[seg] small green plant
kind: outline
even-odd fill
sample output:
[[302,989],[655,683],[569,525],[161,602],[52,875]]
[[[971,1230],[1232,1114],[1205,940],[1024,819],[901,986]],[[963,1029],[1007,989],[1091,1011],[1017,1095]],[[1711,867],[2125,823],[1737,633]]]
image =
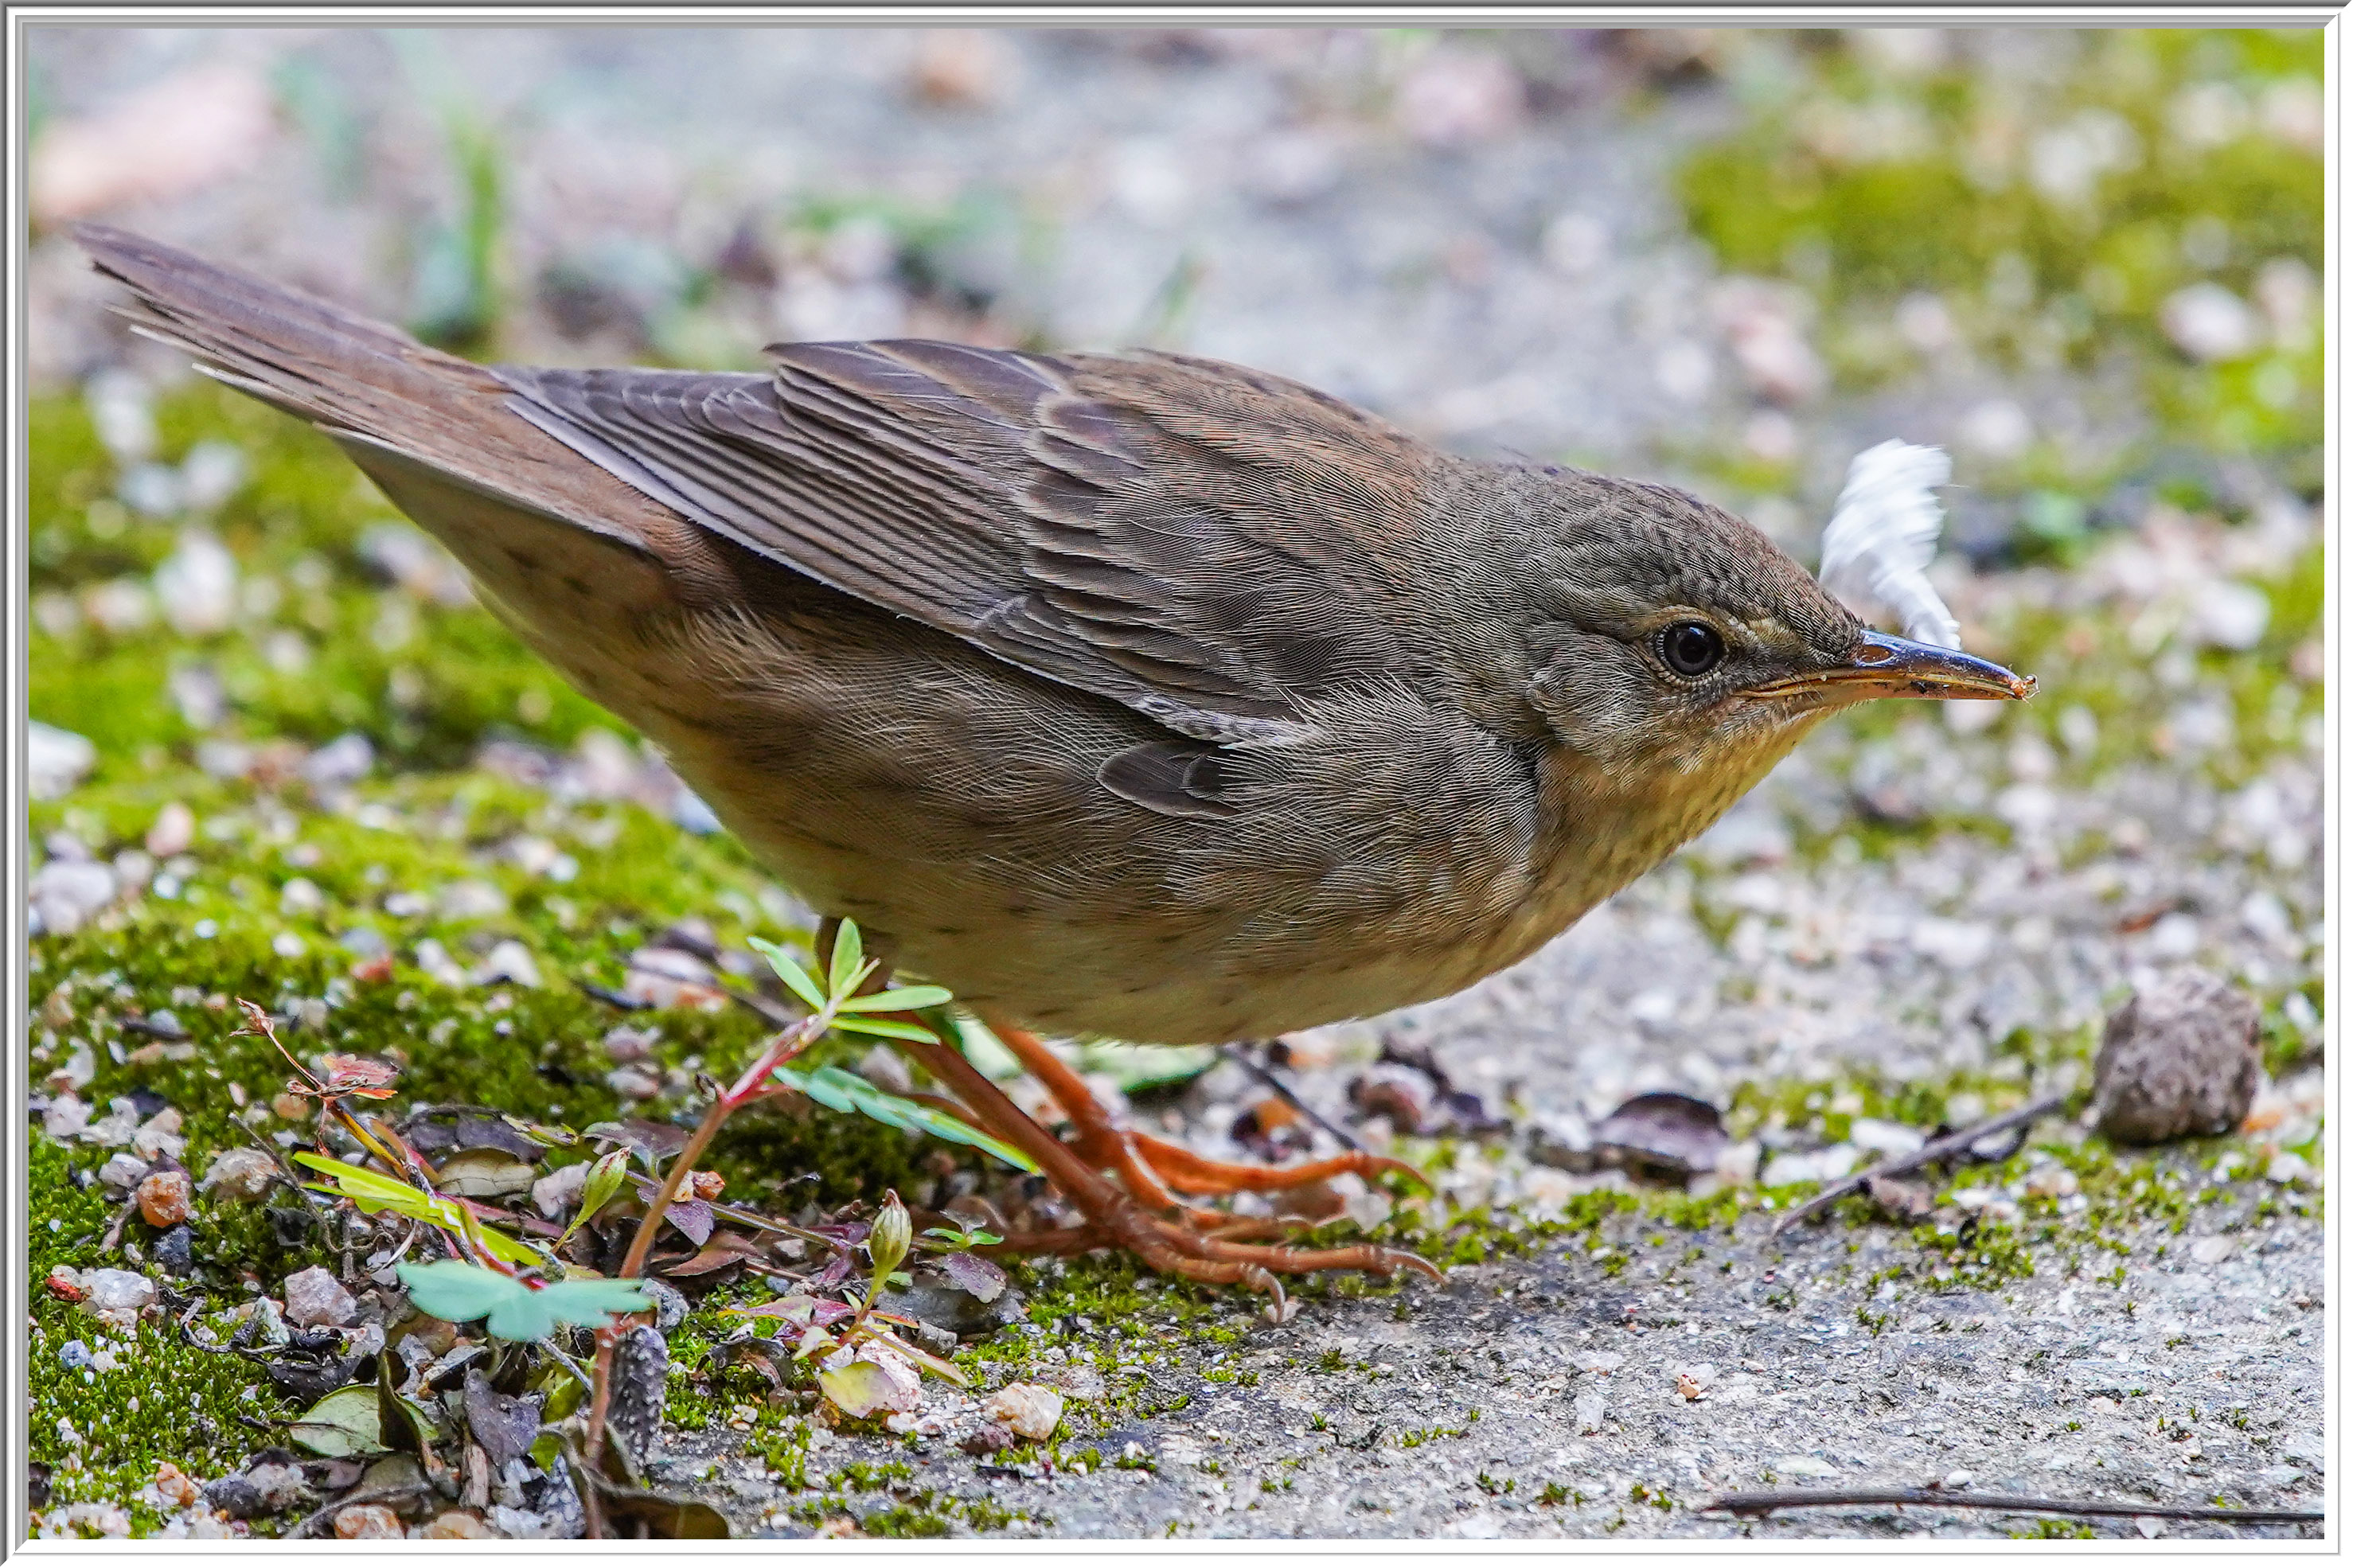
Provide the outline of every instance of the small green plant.
[[634,1279],[582,1279],[543,1283],[469,1263],[444,1261],[423,1265],[402,1263],[397,1271],[414,1303],[420,1310],[452,1323],[483,1320],[486,1331],[497,1339],[526,1342],[543,1341],[563,1325],[607,1326],[615,1315],[650,1310],[652,1303]]

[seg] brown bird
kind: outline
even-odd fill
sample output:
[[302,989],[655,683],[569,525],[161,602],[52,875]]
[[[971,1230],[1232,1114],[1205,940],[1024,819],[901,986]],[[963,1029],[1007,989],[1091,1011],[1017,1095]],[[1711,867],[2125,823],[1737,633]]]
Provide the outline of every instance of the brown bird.
[[121,231],[85,226],[79,240],[137,300],[123,314],[224,381],[318,426],[470,570],[491,610],[575,685],[651,739],[735,835],[828,920],[854,919],[896,967],[946,986],[992,1026],[1070,1114],[1070,1143],[1034,1123],[948,1046],[908,1047],[980,1124],[1028,1150],[1088,1220],[1029,1247],[1128,1246],[1162,1270],[1269,1288],[1274,1273],[1420,1264],[1373,1246],[1315,1250],[1260,1244],[1281,1234],[1176,1199],[1402,1167],[1361,1152],[1280,1170],[1215,1163],[1116,1123],[1029,1031],[1185,1044],[1261,1037],[1442,996],[1520,960],[1710,825],[1829,713],[1873,697],[2025,698],[2032,683],[1970,656],[1870,631],[1750,524],[1678,489],[1559,468],[1457,458],[1321,392],[1249,368],[1166,353],[1043,355],[921,341],[773,344],[771,374],[483,367],[430,350],[388,326]]

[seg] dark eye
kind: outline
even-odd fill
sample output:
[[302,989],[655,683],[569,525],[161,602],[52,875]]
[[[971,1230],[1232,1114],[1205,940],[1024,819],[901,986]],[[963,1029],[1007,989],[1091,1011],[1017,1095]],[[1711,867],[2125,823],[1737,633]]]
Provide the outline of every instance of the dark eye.
[[1669,668],[1686,677],[1698,677],[1717,667],[1726,653],[1722,637],[1712,626],[1697,621],[1671,624],[1662,634],[1661,652]]

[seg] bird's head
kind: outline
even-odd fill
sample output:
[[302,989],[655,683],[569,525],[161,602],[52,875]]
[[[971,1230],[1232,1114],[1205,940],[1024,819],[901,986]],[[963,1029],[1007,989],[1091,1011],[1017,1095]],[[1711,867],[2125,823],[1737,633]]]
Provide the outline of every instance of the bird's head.
[[2035,684],[1980,658],[1871,630],[1752,524],[1677,489],[1584,475],[1563,476],[1529,651],[1535,672],[1531,698],[1564,750],[1587,768],[1597,764],[1620,784],[1676,794],[1695,791],[1720,810],[1766,773],[1818,721],[1841,707],[1885,697],[1970,700],[2026,699]]

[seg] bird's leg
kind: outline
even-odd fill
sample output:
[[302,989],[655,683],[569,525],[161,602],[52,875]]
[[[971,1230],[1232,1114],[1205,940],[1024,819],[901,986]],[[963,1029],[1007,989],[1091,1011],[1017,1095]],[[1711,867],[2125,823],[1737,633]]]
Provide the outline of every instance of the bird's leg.
[[[1250,1245],[1235,1234],[1264,1234],[1256,1221],[1225,1228],[1226,1235],[1206,1235],[1184,1220],[1158,1218],[1127,1191],[1090,1169],[1084,1159],[1018,1108],[954,1047],[934,1038],[894,1042],[964,1106],[973,1122],[1025,1152],[1086,1220],[1081,1227],[1013,1235],[1001,1245],[1008,1251],[1074,1252],[1110,1247],[1131,1251],[1154,1270],[1208,1283],[1238,1283],[1282,1298],[1279,1277],[1350,1268],[1383,1276],[1409,1268],[1440,1280],[1440,1270],[1412,1253],[1367,1244],[1326,1249]],[[828,921],[818,932],[817,955],[820,964],[828,963],[837,922]],[[1081,1084],[1082,1103],[1102,1115]],[[888,984],[879,969],[869,986]],[[916,1024],[912,1015],[888,1015]]]
[[1345,1173],[1369,1179],[1395,1171],[1427,1187],[1426,1177],[1404,1162],[1357,1150],[1299,1165],[1276,1167],[1212,1160],[1166,1140],[1116,1125],[1079,1076],[1034,1035],[984,1014],[984,1021],[1071,1118],[1078,1149],[1099,1165],[1117,1170],[1123,1182],[1140,1201],[1160,1207],[1176,1201],[1168,1190],[1199,1195],[1290,1190]]
[[1225,1237],[1203,1235],[1183,1221],[1158,1218],[1119,1187],[1089,1171],[1077,1154],[1020,1110],[952,1046],[934,1040],[907,1040],[898,1045],[955,1095],[978,1124],[1029,1153],[1086,1219],[1084,1226],[1007,1237],[1006,1250],[1070,1252],[1107,1247],[1129,1249],[1155,1270],[1209,1283],[1239,1283],[1281,1297],[1278,1275],[1354,1269],[1385,1276],[1405,1267],[1440,1280],[1440,1271],[1415,1254],[1368,1244],[1321,1249],[1251,1245]]
[[1031,1033],[985,1015],[983,1020],[1067,1114],[1072,1125],[1072,1144],[1098,1169],[1112,1169],[1133,1198],[1155,1211],[1191,1213],[1137,1150],[1136,1135],[1118,1126],[1081,1077]]

